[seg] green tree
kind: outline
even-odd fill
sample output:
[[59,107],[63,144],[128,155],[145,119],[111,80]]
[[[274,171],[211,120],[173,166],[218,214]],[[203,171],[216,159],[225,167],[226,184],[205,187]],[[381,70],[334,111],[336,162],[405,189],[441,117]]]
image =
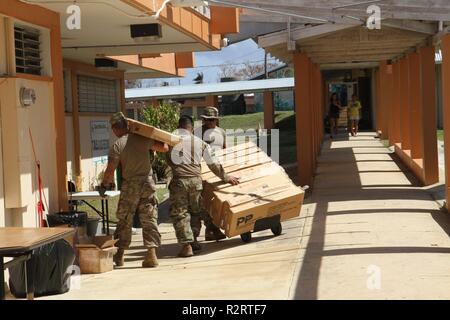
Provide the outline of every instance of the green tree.
[[[145,123],[155,127],[169,132],[173,132],[177,128],[180,115],[180,110],[179,106],[175,105],[165,102],[156,107],[148,106],[143,109],[143,118]],[[170,170],[167,164],[166,159],[164,154],[156,153],[152,153],[152,165],[154,173],[156,173],[158,179],[162,180],[167,179],[170,175]]]

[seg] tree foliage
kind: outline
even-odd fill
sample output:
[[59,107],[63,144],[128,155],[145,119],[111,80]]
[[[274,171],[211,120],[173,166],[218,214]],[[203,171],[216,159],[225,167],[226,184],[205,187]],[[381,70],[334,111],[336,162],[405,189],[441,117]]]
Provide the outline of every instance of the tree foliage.
[[[143,116],[144,122],[150,125],[155,127],[169,132],[173,132],[178,126],[178,122],[180,113],[180,109],[179,106],[165,102],[156,107],[150,106],[143,109]],[[158,179],[163,180],[168,178],[170,171],[166,162],[165,154],[153,153],[152,160],[153,171],[157,174]]]
[[[264,63],[253,63],[249,61],[245,61],[242,65],[238,66],[231,64],[223,65],[219,67],[220,71],[219,72],[219,78],[231,77],[235,77],[242,80],[247,80],[252,78],[260,74],[264,73],[265,70]],[[267,65],[267,69],[270,70],[278,66],[280,64],[268,61]]]

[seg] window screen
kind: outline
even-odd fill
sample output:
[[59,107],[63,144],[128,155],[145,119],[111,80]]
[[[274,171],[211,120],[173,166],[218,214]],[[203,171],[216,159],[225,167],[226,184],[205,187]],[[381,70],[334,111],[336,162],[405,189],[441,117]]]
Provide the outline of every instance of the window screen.
[[104,79],[82,75],[78,75],[78,96],[79,112],[113,113],[118,112],[119,110],[117,81]]
[[32,28],[15,25],[14,28],[15,52],[16,64],[16,72],[21,73],[32,74],[37,75],[41,75],[41,67],[40,34],[39,30]]

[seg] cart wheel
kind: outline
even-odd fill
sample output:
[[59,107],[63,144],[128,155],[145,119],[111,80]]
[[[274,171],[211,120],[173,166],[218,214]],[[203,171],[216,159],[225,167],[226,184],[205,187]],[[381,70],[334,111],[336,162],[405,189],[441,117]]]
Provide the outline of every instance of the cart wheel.
[[281,235],[282,231],[282,227],[281,223],[276,224],[278,225],[272,227],[271,230],[275,236],[277,236]]
[[252,233],[250,232],[246,232],[248,233],[244,233],[240,235],[243,242],[247,243],[251,242],[252,238]]

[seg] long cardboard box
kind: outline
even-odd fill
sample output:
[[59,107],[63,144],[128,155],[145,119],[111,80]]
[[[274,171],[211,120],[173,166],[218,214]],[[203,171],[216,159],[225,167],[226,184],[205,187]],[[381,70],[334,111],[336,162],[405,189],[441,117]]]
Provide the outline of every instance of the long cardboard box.
[[203,199],[205,208],[212,218],[215,225],[225,230],[225,234],[230,237],[254,230],[256,224],[259,220],[279,215],[281,222],[299,215],[303,201],[304,191],[300,188],[294,185],[282,167],[277,164],[252,142],[248,142],[225,150],[217,158],[222,161],[224,169],[227,173],[240,178],[240,185],[234,186],[223,182],[211,172],[204,163],[202,169],[202,177],[204,181]]
[[227,188],[220,190],[214,192],[214,198],[211,204],[211,210],[214,223],[225,230],[227,220],[224,220],[227,208],[235,207],[246,203],[258,200],[264,200],[268,196],[285,191],[291,187],[290,179],[285,175],[279,172],[279,174],[260,178],[247,183],[239,189],[231,188]]
[[181,140],[180,136],[175,135],[163,130],[157,128],[132,119],[127,119],[129,127],[130,132],[149,138],[162,142],[166,143],[170,146],[174,146],[178,144]]
[[278,193],[265,196],[262,198],[256,199],[241,205],[224,209],[222,225],[224,226],[225,234],[229,237],[231,237],[245,233],[253,230],[256,222],[260,219],[276,215],[280,215],[280,221],[284,221],[298,216],[300,212],[304,196],[304,191],[300,188],[292,185],[288,190]]
[[[236,170],[236,166],[239,166],[240,169],[255,165],[273,161],[267,154],[262,151],[259,151],[251,154],[236,156],[238,157],[227,158],[222,161],[218,159],[226,171],[227,173]],[[202,174],[209,172],[211,171],[205,162],[202,162]]]

